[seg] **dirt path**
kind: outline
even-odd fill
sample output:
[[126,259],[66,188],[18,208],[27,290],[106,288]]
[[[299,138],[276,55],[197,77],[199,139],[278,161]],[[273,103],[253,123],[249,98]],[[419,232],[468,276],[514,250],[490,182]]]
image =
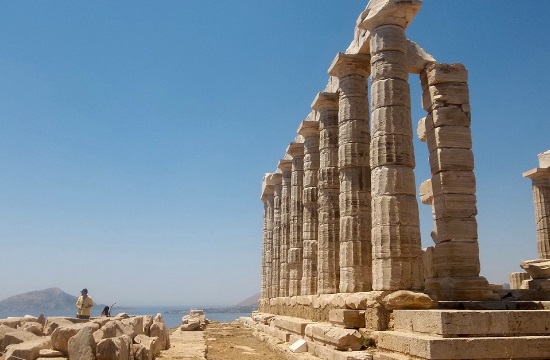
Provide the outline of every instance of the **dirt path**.
[[227,323],[211,322],[207,327],[205,333],[207,349],[206,360],[255,360],[259,359],[266,360],[283,360],[287,359],[284,355],[269,348],[267,344],[252,334],[252,330],[237,322]]

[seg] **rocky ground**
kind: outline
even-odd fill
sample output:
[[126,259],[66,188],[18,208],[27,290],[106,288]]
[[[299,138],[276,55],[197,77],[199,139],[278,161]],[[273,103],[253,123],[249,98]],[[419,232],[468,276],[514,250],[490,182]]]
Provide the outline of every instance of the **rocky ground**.
[[251,329],[238,322],[225,323],[217,322],[211,322],[204,331],[189,331],[183,332],[176,330],[171,335],[171,348],[163,352],[157,359],[170,360],[196,359],[219,360],[284,360],[288,359],[303,360],[319,359],[308,354],[293,354],[288,349],[288,344],[283,345],[282,341],[263,334],[254,334]]

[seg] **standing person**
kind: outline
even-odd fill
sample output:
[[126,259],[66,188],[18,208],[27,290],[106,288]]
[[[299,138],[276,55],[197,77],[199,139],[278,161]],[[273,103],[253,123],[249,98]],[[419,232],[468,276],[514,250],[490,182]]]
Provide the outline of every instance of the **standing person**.
[[88,296],[88,290],[85,288],[81,290],[81,295],[78,299],[76,303],[76,306],[78,310],[77,313],[77,318],[82,319],[88,319],[90,318],[91,308],[94,306],[92,298]]

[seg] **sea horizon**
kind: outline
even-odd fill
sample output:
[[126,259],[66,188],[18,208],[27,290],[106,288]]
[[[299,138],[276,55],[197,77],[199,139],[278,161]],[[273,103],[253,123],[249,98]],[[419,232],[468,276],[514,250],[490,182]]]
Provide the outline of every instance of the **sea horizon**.
[[[154,317],[159,313],[161,314],[167,327],[172,328],[180,326],[182,317],[189,314],[189,310],[193,309],[204,310],[206,318],[211,321],[226,322],[234,321],[241,317],[251,315],[251,311],[247,312],[235,312],[221,311],[222,308],[202,307],[154,306],[129,306],[127,305],[118,307],[115,305],[112,309],[111,316],[113,317],[120,313],[125,313],[129,315],[150,315]],[[0,319],[5,319],[9,317],[21,317],[27,315],[38,317],[41,313],[48,317],[76,317],[76,309],[73,311],[67,309],[59,310],[51,310],[37,311],[38,310],[27,311],[0,311]],[[103,309],[94,307],[91,313],[91,317],[99,317]]]

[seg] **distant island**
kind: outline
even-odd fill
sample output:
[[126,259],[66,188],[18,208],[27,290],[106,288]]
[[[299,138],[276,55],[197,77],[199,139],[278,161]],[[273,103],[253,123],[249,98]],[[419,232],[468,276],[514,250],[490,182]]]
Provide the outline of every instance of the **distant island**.
[[[17,312],[26,311],[31,312],[68,311],[72,312],[76,310],[75,305],[77,297],[64,292],[64,291],[59,288],[50,288],[42,290],[29,292],[13,296],[0,301],[0,312]],[[95,307],[99,308],[103,308],[106,304],[96,304]]]
[[[42,290],[29,292],[13,296],[0,301],[0,312],[21,312],[25,311],[35,313],[39,312],[62,311],[74,311],[77,297],[69,294],[58,288],[50,288]],[[209,308],[203,309],[206,313],[238,313],[251,312],[257,309],[257,305],[260,295],[258,293],[233,306]],[[177,314],[182,313],[187,313],[190,309],[166,310],[165,313]],[[93,307],[101,309],[107,305],[104,304],[97,304]],[[123,309],[128,307],[120,307]]]

